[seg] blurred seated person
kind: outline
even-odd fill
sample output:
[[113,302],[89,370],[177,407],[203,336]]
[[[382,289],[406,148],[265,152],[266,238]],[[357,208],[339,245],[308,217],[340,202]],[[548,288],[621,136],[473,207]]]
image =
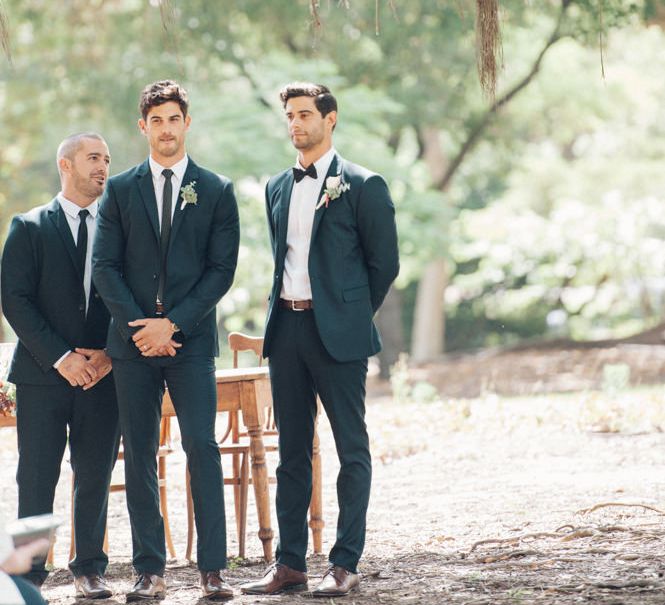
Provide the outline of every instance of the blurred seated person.
[[0,605],[46,605],[46,601],[42,597],[35,585],[18,576],[29,572],[31,568],[33,557],[46,556],[49,548],[49,540],[42,538],[18,547],[14,547],[12,539],[0,526]]

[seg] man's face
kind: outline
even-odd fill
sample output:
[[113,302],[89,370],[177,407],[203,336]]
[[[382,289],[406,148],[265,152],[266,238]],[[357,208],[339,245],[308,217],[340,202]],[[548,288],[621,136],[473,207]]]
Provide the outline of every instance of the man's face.
[[184,117],[178,102],[170,101],[151,108],[145,120],[139,120],[139,127],[148,140],[152,156],[159,161],[159,158],[168,159],[184,154],[185,138],[190,122],[190,116]]
[[103,192],[106,181],[109,175],[110,156],[108,148],[105,142],[97,139],[87,138],[82,140],[81,145],[72,160],[63,157],[61,166],[63,177],[69,187],[82,196],[91,200],[98,198]]
[[336,120],[336,112],[329,112],[324,118],[315,105],[314,98],[305,96],[291,98],[286,102],[285,111],[287,119],[289,136],[295,148],[302,152],[305,152],[323,144],[329,145],[332,135],[332,129]]

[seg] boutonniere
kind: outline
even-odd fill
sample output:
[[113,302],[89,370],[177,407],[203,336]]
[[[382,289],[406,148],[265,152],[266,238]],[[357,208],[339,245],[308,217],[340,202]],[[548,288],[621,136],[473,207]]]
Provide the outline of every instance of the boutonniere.
[[196,181],[191,181],[190,183],[180,189],[182,199],[181,208],[181,212],[185,206],[189,204],[196,205],[198,197],[195,188]]
[[319,202],[315,208],[317,210],[324,205],[328,208],[329,202],[338,198],[346,191],[350,190],[350,184],[341,182],[341,175],[327,177],[323,194]]

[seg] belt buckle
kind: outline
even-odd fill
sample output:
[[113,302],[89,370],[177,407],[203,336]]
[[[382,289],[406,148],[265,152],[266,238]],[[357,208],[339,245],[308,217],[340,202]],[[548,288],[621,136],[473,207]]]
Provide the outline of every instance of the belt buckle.
[[156,303],[156,316],[160,317],[163,316],[164,308],[163,309],[163,304],[162,302],[158,300]]
[[295,307],[296,300],[291,300],[291,310],[297,312],[302,312],[306,310],[304,309],[300,309]]

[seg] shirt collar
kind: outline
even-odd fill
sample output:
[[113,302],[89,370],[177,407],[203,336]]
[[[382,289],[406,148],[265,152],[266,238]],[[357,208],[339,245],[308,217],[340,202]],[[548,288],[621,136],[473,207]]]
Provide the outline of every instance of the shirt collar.
[[64,197],[63,193],[59,192],[56,197],[64,212],[70,217],[78,220],[80,210],[87,209],[92,217],[96,218],[98,207],[98,200],[94,201],[86,207],[83,208]]
[[[178,181],[182,182],[189,160],[188,156],[186,153],[185,156],[175,164],[170,167]],[[162,172],[165,168],[150,156],[149,159],[149,164],[153,178],[158,178],[162,177]]]
[[[332,147],[314,163],[317,173],[317,178],[324,177],[327,173],[329,168],[336,153],[335,147]],[[301,164],[297,157],[295,165],[296,168],[304,170],[305,168]]]

